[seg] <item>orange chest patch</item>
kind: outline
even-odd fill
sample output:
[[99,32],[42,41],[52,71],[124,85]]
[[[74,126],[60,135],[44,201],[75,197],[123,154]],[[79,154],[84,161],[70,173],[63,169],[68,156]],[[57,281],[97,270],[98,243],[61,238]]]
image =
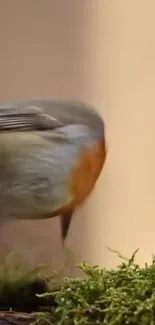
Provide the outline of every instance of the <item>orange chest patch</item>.
[[81,156],[70,176],[70,190],[73,196],[74,205],[78,205],[81,204],[90,193],[92,191],[95,184],[100,174],[104,164],[106,157],[106,150],[105,143],[104,139],[102,139],[90,150],[85,151]]
[[48,215],[44,216],[46,218],[53,217],[59,215],[64,215],[70,211],[74,211],[78,205],[84,202],[84,201],[93,189],[96,182],[100,174],[104,164],[106,157],[106,151],[105,142],[103,138],[102,140],[95,145],[91,150],[87,150],[82,154],[80,158],[71,172],[68,184],[69,188],[70,198],[72,198],[69,203],[67,203],[52,213]]

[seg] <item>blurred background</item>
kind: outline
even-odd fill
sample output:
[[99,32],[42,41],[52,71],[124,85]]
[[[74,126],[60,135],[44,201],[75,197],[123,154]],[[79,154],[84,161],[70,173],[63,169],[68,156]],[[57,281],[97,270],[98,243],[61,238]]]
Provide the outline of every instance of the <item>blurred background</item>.
[[[108,246],[130,257],[136,248],[140,248],[137,258],[138,262],[143,263],[151,260],[151,253],[155,252],[155,130],[155,21],[154,17],[155,7],[155,0],[43,0],[0,0],[0,103],[16,100],[29,99],[39,97],[53,97],[83,100],[87,103],[95,106],[100,112],[105,120],[108,149],[108,156],[104,169],[95,189],[88,201],[75,214],[67,241],[67,247],[74,256],[75,263],[84,259],[88,262],[109,267],[115,266],[119,262],[117,257],[107,250]],[[61,249],[60,238],[59,219],[9,223],[0,229],[0,237],[1,251],[9,247],[21,252],[27,259],[36,263],[54,260],[59,261],[63,259],[63,253]]]

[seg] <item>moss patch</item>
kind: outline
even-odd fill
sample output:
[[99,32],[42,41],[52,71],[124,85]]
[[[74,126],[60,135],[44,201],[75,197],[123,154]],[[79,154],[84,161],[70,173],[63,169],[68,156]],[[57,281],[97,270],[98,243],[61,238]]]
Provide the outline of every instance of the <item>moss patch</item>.
[[81,278],[71,279],[66,279],[61,289],[55,292],[45,294],[44,297],[54,296],[55,301],[55,307],[51,307],[50,312],[38,314],[36,322],[37,324],[74,325],[99,325],[103,324],[108,325],[155,325],[155,261],[154,257],[150,266],[146,265],[142,268],[134,262],[136,251],[130,259],[123,258],[122,264],[117,267],[117,269],[109,270],[95,266],[91,266],[84,263],[80,266],[86,277],[82,279]]
[[54,278],[57,273],[51,272],[48,278],[45,271],[46,267],[40,266],[35,269],[26,267],[24,263],[19,262],[12,265],[8,259],[1,265],[0,272],[0,303],[1,309],[11,308],[15,310],[30,311],[38,311],[40,306],[48,307],[48,311],[40,312],[35,315],[35,320],[32,324],[43,325],[102,325],[155,325],[155,259],[153,255],[151,266],[146,264],[142,267],[135,263],[135,252],[130,259],[124,258],[118,253],[122,260],[121,264],[115,269],[109,270],[97,266],[93,266],[83,263],[79,266],[85,276],[82,278],[67,278],[61,283]]

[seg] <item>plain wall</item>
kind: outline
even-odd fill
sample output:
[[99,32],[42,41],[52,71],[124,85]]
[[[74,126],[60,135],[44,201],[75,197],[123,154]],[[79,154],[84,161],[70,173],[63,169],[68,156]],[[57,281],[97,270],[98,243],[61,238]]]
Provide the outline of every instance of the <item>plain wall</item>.
[[[82,99],[98,108],[105,120],[108,149],[108,157],[102,174],[92,195],[86,203],[75,215],[67,241],[67,245],[77,262],[83,258],[92,263],[96,263],[110,267],[118,263],[118,258],[107,250],[107,245],[130,257],[134,250],[139,247],[140,251],[137,258],[139,262],[149,261],[155,245],[155,169],[155,148],[154,144],[155,132],[154,126],[155,114],[155,24],[154,16],[155,8],[155,0],[67,0],[63,1],[59,0],[0,0],[0,40],[1,44],[0,67],[1,74],[0,89],[0,103],[12,100],[40,97],[53,97]],[[30,259],[34,261],[43,261],[61,257],[62,253],[60,243],[59,222],[57,218],[52,220],[32,222],[20,222],[8,225],[1,230],[0,237],[3,245],[14,246]]]

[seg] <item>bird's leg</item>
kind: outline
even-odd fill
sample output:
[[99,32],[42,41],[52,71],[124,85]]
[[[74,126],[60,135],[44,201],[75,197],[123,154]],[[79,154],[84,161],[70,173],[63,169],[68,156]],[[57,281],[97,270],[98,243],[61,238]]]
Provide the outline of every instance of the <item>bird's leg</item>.
[[69,212],[60,216],[61,230],[61,235],[62,243],[64,246],[64,242],[68,234],[69,228],[72,218],[73,213],[74,212],[70,211]]
[[73,252],[72,251],[66,244],[64,245],[65,240],[68,234],[70,224],[72,219],[73,213],[73,211],[67,211],[69,212],[64,214],[60,217],[61,229],[61,239],[63,247],[64,253],[64,265],[65,273],[66,275],[71,277],[74,275],[76,264],[76,257],[75,257]]

